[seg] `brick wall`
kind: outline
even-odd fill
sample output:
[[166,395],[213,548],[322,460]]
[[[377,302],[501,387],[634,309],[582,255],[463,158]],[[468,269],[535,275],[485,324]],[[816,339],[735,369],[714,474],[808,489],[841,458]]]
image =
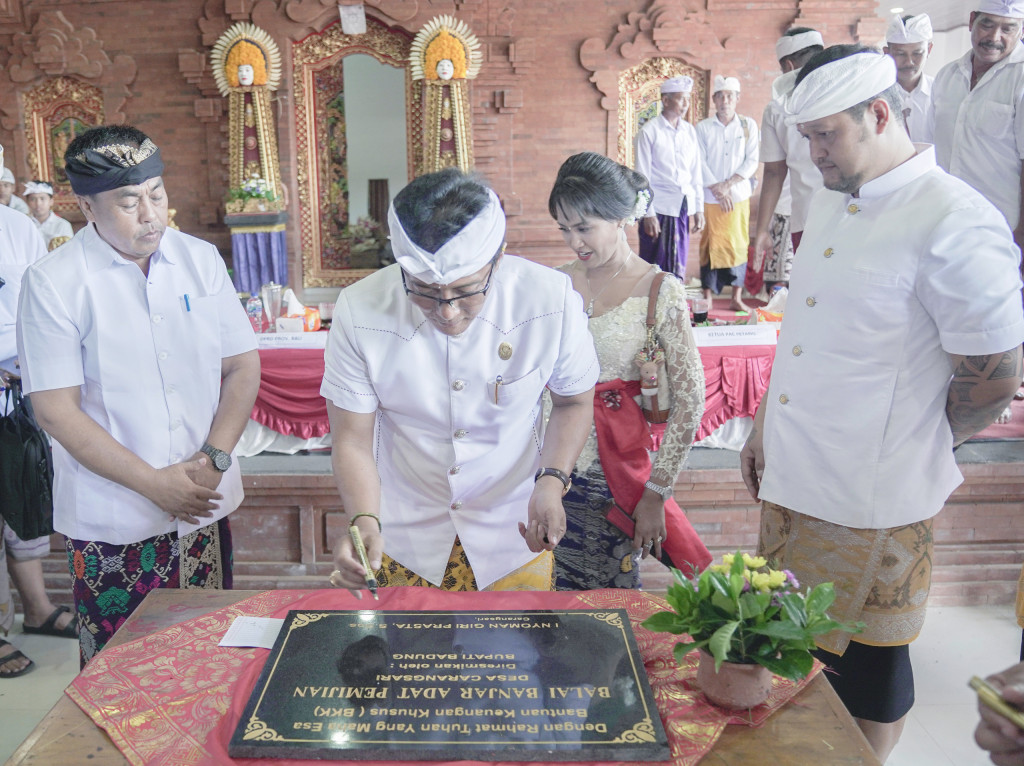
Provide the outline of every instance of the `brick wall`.
[[[884,25],[874,0],[853,0],[843,3],[805,0],[465,0],[450,4],[368,0],[366,12],[413,31],[436,14],[452,12],[470,25],[485,47],[485,64],[471,91],[480,165],[512,211],[508,236],[513,250],[547,262],[565,261],[564,247],[546,211],[546,198],[558,166],[568,155],[583,150],[616,152],[609,138],[615,110],[593,81],[654,56],[674,56],[714,74],[738,75],[744,85],[739,111],[759,119],[777,70],[773,42],[792,23],[818,27],[829,43],[880,40]],[[62,0],[12,1],[23,10],[0,21],[0,141],[7,149],[7,161],[20,179],[27,177],[25,125],[18,94],[52,75],[67,74],[94,83],[128,80],[128,87],[112,87],[107,91],[108,113],[120,106],[125,119],[155,137],[167,163],[166,182],[180,228],[213,242],[229,255],[229,233],[220,221],[226,184],[226,116],[204,62],[214,39],[232,23],[251,20],[269,30],[282,49],[285,73],[276,101],[283,173],[295,199],[295,148],[289,44],[338,20],[334,5],[287,0],[271,3],[242,0]],[[288,236],[294,283],[299,281],[298,240],[293,223]],[[594,73],[581,64],[584,47],[598,64]],[[85,40],[87,67],[73,45]]]

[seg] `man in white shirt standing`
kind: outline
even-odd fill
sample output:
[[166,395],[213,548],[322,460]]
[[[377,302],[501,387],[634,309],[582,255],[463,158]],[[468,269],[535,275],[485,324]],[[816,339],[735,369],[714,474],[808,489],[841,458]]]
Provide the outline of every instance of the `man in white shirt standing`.
[[690,232],[700,232],[704,227],[704,186],[699,149],[694,128],[685,118],[689,109],[694,80],[686,75],[665,80],[660,88],[662,107],[661,114],[646,123],[637,138],[635,169],[649,180],[654,200],[639,229],[639,255],[645,260],[684,280]]
[[1003,213],[1019,246],[1024,244],[1024,228],[1021,211],[1024,200],[1021,193],[1024,150],[1024,64],[1024,46],[1020,43],[1024,28],[1024,0],[975,0],[975,10],[970,15],[971,50],[941,69],[934,81],[935,126],[934,139],[938,163],[943,169],[964,180],[979,191]]
[[807,144],[795,129],[785,123],[782,101],[793,88],[796,78],[807,60],[824,48],[821,34],[815,30],[800,27],[789,30],[776,44],[776,54],[784,73],[772,83],[773,100],[766,106],[762,116],[760,159],[764,164],[763,184],[759,199],[757,223],[754,242],[754,265],[758,270],[772,246],[771,232],[773,217],[782,194],[785,182],[789,180],[791,197],[790,232],[794,253],[799,246],[810,200],[814,193],[822,187],[821,174],[810,159]]
[[49,244],[59,237],[60,241],[53,246],[62,244],[73,236],[71,223],[52,211],[54,191],[52,185],[44,181],[34,180],[25,184],[25,199],[30,211],[30,215],[38,227],[49,250],[54,248]]
[[757,124],[750,118],[736,114],[740,93],[740,81],[735,77],[715,76],[712,99],[716,110],[715,115],[699,122],[695,128],[701,152],[705,203],[706,230],[700,244],[701,282],[705,297],[720,293],[725,286],[731,289],[730,308],[736,311],[750,310],[741,300],[749,243],[749,201],[752,194],[751,179],[757,171],[759,142]]
[[[554,549],[567,528],[562,500],[593,421],[593,389],[600,371],[581,298],[565,274],[504,252],[505,216],[495,193],[455,167],[418,177],[395,196],[388,218],[396,263],[344,289],[338,298],[326,354],[323,386],[333,437],[332,461],[336,485],[350,520],[360,531],[373,572],[364,571],[347,536],[335,542],[334,586],[360,589],[374,573],[380,585],[434,586],[450,590],[551,590]],[[547,388],[553,405],[546,429],[542,420],[541,395]]]
[[932,26],[928,15],[923,13],[916,15],[894,16],[887,29],[885,46],[882,51],[892,57],[897,67],[897,80],[904,103],[904,115],[910,140],[920,143],[933,143],[934,115],[934,106],[932,102],[932,88],[933,78],[923,73],[923,67],[932,49]]
[[831,47],[809,61],[785,105],[788,120],[808,139],[810,155],[822,173],[826,189],[814,196],[796,265],[770,383],[741,456],[742,474],[751,494],[762,501],[759,552],[793,572],[804,586],[835,582],[836,599],[829,613],[844,623],[864,621],[862,633],[834,632],[819,639],[817,656],[834,670],[828,677],[883,763],[898,739],[915,695],[908,646],[923,624],[931,575],[932,519],[962,480],[952,450],[992,422],[1012,395],[1021,377],[1024,330],[1017,251],[1004,218],[983,196],[936,166],[933,146],[913,144],[905,130],[893,59],[867,47],[841,45]]
[[167,227],[167,199],[159,150],[145,134],[127,125],[92,128],[74,139],[65,153],[66,172],[88,224],[73,239],[30,266],[24,277],[18,317],[18,347],[25,391],[30,395],[40,426],[54,438],[54,527],[66,537],[83,664],[96,654],[153,587],[231,588],[231,536],[227,518],[243,498],[240,470],[231,453],[249,418],[259,385],[259,362],[255,337],[219,254],[214,246]]
[[0,174],[0,203],[26,215],[30,215],[28,207],[24,200],[14,193],[16,182],[12,171],[5,166]]

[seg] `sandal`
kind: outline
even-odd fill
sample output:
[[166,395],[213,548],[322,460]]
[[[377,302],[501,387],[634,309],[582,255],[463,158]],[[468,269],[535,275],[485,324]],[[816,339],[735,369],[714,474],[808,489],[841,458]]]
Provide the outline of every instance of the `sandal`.
[[[34,666],[34,662],[25,656],[20,650],[16,650],[6,655],[0,657],[0,678],[14,678],[22,675],[31,670]],[[7,664],[22,658],[29,660],[27,665],[18,670],[6,672],[4,669]],[[0,638],[0,647],[12,645],[6,641]]]
[[63,628],[57,628],[56,623],[63,613],[69,613],[72,611],[66,606],[58,606],[51,614],[43,624],[37,627],[23,625],[23,632],[27,634],[39,634],[65,638],[78,639],[77,621],[73,619]]

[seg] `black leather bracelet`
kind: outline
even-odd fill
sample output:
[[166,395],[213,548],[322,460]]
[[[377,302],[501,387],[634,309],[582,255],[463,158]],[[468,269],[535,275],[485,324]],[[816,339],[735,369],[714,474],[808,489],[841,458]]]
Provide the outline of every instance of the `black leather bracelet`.
[[540,469],[535,476],[535,484],[542,476],[552,476],[558,479],[563,485],[562,497],[564,497],[568,492],[572,485],[571,477],[559,469],[549,467]]

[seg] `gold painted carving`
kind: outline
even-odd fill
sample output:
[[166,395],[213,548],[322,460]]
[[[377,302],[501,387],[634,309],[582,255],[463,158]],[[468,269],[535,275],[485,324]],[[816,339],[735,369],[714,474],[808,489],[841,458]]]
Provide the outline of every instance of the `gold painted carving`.
[[678,59],[657,56],[620,72],[618,79],[618,133],[617,148],[619,162],[633,168],[635,161],[634,152],[637,133],[646,121],[660,114],[660,86],[663,81],[671,77],[686,75],[694,80],[689,112],[684,117],[693,124],[706,117],[708,79],[706,70],[688,65]]
[[254,715],[250,718],[243,736],[243,740],[270,741],[284,741],[283,737],[261,720]]
[[405,110],[408,166],[412,176],[421,174],[423,166],[423,117],[419,112],[419,86],[410,77],[406,68],[412,36],[399,29],[390,27],[367,15],[367,32],[361,35],[345,35],[339,23],[334,23],[318,34],[311,35],[292,45],[293,84],[295,95],[296,146],[296,178],[298,190],[298,216],[303,268],[303,286],[308,287],[324,287],[345,286],[373,273],[375,269],[334,268],[324,263],[321,254],[325,243],[326,221],[322,220],[320,201],[327,180],[322,174],[321,148],[327,146],[326,123],[317,119],[317,96],[314,85],[315,75],[347,55],[358,53],[369,55],[384,64],[406,70]]
[[637,722],[632,728],[627,730],[611,741],[614,743],[641,743],[645,742],[650,743],[656,742],[655,730],[652,722],[649,717]]
[[21,95],[26,127],[26,158],[30,173],[33,178],[49,182],[54,188],[53,208],[59,214],[78,210],[78,205],[64,171],[64,151],[73,139],[84,130],[104,123],[103,93],[100,88],[71,77],[61,76],[47,79]]

